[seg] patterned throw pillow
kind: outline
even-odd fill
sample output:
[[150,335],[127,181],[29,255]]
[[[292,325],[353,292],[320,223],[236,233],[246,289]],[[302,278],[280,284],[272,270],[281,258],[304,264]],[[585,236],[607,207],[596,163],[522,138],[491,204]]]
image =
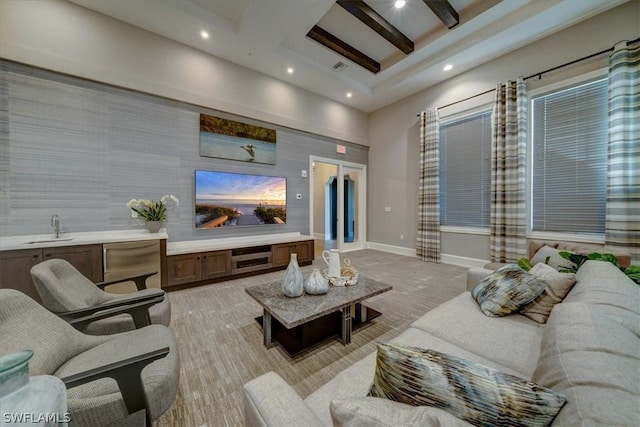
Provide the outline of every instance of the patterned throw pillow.
[[434,406],[445,410],[453,415],[474,425],[497,426],[548,426],[566,402],[565,396],[531,382],[475,363],[464,359],[441,353],[436,351],[390,344],[379,344],[375,376],[369,395],[388,399],[416,406]]
[[472,289],[471,294],[479,305],[483,313],[490,317],[501,317],[518,310],[538,297],[545,289],[547,284],[541,279],[532,274],[527,273],[518,266],[514,264],[507,264],[494,272],[482,280]]
[[566,296],[576,283],[576,275],[572,273],[560,273],[552,267],[546,264],[538,263],[528,272],[544,280],[547,284],[545,290],[536,298],[531,302],[519,310],[521,314],[539,323],[545,324],[555,304],[560,303]]

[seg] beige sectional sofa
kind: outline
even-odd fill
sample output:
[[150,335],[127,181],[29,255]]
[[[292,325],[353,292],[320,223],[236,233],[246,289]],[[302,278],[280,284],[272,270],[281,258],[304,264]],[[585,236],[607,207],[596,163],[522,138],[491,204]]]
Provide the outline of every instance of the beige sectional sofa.
[[[568,401],[554,421],[554,425],[581,425],[638,426],[640,416],[640,288],[609,262],[587,261],[577,273],[577,283],[561,304],[555,306],[546,324],[539,324],[519,314],[497,318],[485,317],[468,291],[425,314],[391,342],[426,348],[461,357],[540,384],[565,395]],[[366,396],[374,376],[376,354],[372,353],[341,372],[333,379],[303,400],[278,374],[270,372],[245,384],[244,391],[246,424],[252,426],[333,425],[329,405],[335,399],[352,399]],[[470,269],[467,288],[471,289],[490,270]],[[467,425],[461,419],[459,425]]]

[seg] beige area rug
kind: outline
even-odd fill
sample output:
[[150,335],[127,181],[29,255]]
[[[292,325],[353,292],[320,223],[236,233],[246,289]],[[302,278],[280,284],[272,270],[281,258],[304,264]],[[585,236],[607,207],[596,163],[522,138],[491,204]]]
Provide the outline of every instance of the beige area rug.
[[[362,274],[392,285],[394,289],[364,302],[384,314],[368,325],[354,332],[351,345],[344,346],[337,340],[330,341],[292,360],[278,345],[268,350],[262,345],[262,329],[254,319],[262,314],[262,308],[244,292],[245,287],[281,279],[282,271],[168,293],[172,308],[171,327],[177,338],[181,361],[181,375],[178,396],[172,407],[153,425],[160,426],[240,426],[244,424],[242,389],[243,384],[264,373],[274,371],[285,379],[304,398],[352,363],[375,351],[376,343],[388,341],[404,330],[416,319],[431,309],[465,291],[466,268],[443,264],[426,263],[413,258],[371,250],[364,250],[343,254]],[[312,266],[302,267],[306,276],[314,268],[325,268],[323,260],[317,257]]]

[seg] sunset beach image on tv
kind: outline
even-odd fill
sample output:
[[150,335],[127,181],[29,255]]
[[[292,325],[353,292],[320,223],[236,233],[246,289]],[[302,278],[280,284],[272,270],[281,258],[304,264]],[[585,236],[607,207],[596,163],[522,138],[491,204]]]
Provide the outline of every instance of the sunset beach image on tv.
[[284,224],[286,220],[286,178],[270,176],[195,170],[195,226],[199,229],[207,229],[221,227],[248,226],[271,224]]

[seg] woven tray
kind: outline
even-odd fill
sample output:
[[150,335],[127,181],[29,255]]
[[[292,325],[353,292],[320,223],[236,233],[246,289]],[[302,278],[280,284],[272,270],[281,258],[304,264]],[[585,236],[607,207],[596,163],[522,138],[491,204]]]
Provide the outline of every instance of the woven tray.
[[357,284],[358,280],[358,272],[353,276],[330,276],[327,269],[323,269],[323,275],[327,280],[330,285],[339,287],[350,286]]

